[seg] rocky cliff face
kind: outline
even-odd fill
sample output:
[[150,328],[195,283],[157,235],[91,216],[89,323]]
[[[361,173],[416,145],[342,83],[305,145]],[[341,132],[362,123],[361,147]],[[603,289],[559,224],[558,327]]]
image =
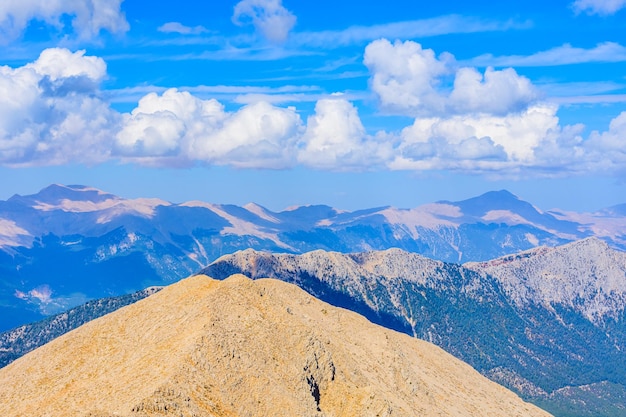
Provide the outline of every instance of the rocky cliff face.
[[87,324],[28,354],[0,370],[0,414],[8,416],[33,415],[62,416],[337,416],[549,416],[545,412],[521,400],[509,391],[483,377],[471,368],[433,345],[374,325],[358,315],[319,301],[294,286],[272,280],[253,281],[237,275],[221,282],[198,275],[166,288],[154,295]]

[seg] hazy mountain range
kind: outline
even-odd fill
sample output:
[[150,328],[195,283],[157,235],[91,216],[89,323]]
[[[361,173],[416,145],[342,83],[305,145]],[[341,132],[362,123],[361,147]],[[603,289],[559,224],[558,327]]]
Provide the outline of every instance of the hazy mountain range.
[[443,201],[408,209],[385,207],[348,212],[326,206],[302,206],[274,212],[255,204],[249,204],[242,207],[193,201],[178,204],[147,198],[129,200],[86,186],[52,185],[33,195],[15,195],[0,204],[0,330],[4,330],[60,312],[91,299],[125,294],[151,286],[168,284],[196,272],[222,255],[249,248],[274,252],[299,253],[320,249],[346,253],[397,248],[447,262],[483,261],[543,245],[553,246],[592,236],[602,239],[615,248],[626,248],[626,205],[616,206],[594,213],[574,213],[557,210],[543,211],[506,191],[490,192],[478,197],[458,202]]
[[238,274],[220,282],[204,276],[195,276],[172,285],[151,296],[91,322],[24,356],[0,370],[0,416],[46,415],[51,416],[173,416],[179,417],[294,416],[396,416],[539,417],[549,417],[548,413],[523,401],[513,393],[492,382],[458,359],[429,343],[374,325],[355,313],[321,302],[295,286],[275,280],[252,281]]

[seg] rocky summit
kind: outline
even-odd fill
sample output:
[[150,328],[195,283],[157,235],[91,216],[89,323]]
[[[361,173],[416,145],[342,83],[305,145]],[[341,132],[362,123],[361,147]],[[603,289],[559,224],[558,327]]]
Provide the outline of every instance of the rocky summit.
[[431,344],[372,324],[360,315],[321,302],[294,285],[271,279],[250,280],[238,274],[219,282],[201,274],[172,285],[149,297],[86,324],[25,355],[0,371],[0,415],[9,416],[260,416],[549,416],[545,411],[523,401],[513,393],[483,377],[471,367]]

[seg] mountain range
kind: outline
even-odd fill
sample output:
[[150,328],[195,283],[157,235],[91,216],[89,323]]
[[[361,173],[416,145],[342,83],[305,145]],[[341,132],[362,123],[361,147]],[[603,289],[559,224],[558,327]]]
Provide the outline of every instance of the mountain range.
[[323,303],[295,286],[276,280],[265,279],[254,281],[237,274],[221,282],[202,276],[195,276],[171,285],[155,294],[82,326],[33,351],[0,370],[0,416],[44,415],[49,416],[166,416],[187,417],[286,416],[389,416],[548,417],[548,413],[523,401],[511,392],[485,378],[466,364],[431,344],[370,323],[358,314]]
[[222,255],[249,248],[277,252],[297,254],[319,249],[346,253],[398,248],[446,262],[484,261],[544,245],[554,246],[593,236],[598,237],[616,249],[626,249],[626,205],[615,206],[593,213],[576,213],[559,210],[544,211],[506,191],[491,192],[463,201],[442,201],[409,209],[386,207],[347,211],[321,205],[293,207],[276,213],[253,203],[243,206],[227,205],[193,201],[177,204],[153,198],[125,199],[88,186],[54,184],[33,195],[15,195],[0,204],[0,331],[38,320],[93,299],[131,293],[153,285],[166,285],[198,271]]
[[317,297],[332,304],[359,312],[374,322],[434,343],[470,364],[477,370],[558,416],[565,417],[611,417],[626,416],[626,370],[620,365],[626,363],[626,253],[612,249],[598,238],[589,238],[553,248],[542,247],[484,262],[473,262],[462,265],[443,262],[397,249],[373,252],[346,254],[318,250],[300,255],[267,253],[249,249],[221,257],[201,272],[219,279],[239,272],[251,278],[271,277],[295,284]]

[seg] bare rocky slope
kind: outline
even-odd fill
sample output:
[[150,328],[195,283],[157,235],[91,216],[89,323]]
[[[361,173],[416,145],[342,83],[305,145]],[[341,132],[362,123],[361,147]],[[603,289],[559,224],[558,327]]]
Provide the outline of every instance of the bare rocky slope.
[[182,281],[151,296],[91,322],[33,351],[0,370],[0,416],[37,416],[288,416],[549,416],[545,411],[523,401],[513,393],[483,377],[469,366],[429,343],[374,325],[357,314],[322,303],[295,286],[269,279],[252,281],[238,274],[221,282],[199,275]]
[[300,255],[274,254],[248,250],[221,257],[202,272],[219,279],[238,272],[252,278],[271,277],[294,283],[324,301],[359,312],[375,322],[434,343],[470,364],[484,374],[561,417],[626,417],[626,370],[620,364],[626,363],[626,254],[612,249],[599,239],[591,238],[555,248],[540,248],[486,262],[461,265],[446,263],[396,249],[377,252],[349,254],[315,251]]

